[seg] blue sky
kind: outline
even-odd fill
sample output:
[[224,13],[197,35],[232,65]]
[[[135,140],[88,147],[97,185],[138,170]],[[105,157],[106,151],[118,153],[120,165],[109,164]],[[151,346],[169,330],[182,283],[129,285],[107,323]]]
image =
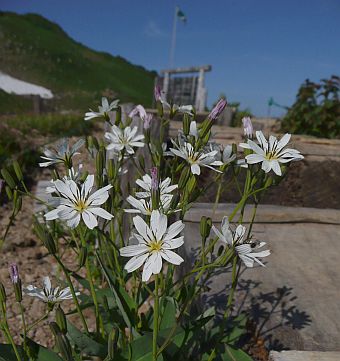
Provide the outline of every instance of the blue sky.
[[[272,96],[280,104],[289,106],[293,103],[299,86],[307,78],[317,81],[324,77],[340,73],[340,0],[177,0],[77,0],[0,0],[0,9],[22,13],[33,12],[38,13],[59,24],[74,39],[92,48],[122,56],[134,63],[142,65],[149,69],[158,71],[168,67],[174,9],[177,4],[187,17],[187,24],[178,23],[177,42],[175,57],[175,66],[182,66],[211,64],[213,69],[206,77],[206,83],[208,90],[208,105],[212,104],[222,92],[226,94],[229,101],[240,101],[242,107],[249,107],[255,115],[262,116],[268,114],[267,100]],[[271,114],[278,115],[283,114],[280,109],[273,109]]]

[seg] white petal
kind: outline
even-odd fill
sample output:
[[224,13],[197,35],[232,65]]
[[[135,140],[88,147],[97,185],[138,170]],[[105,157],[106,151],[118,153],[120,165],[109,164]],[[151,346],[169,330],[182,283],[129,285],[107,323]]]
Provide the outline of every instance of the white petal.
[[163,214],[159,213],[161,212],[154,210],[156,211],[152,211],[150,222],[151,229],[152,231],[155,235],[157,240],[161,240],[163,236],[167,229],[167,217]]
[[184,237],[182,235],[181,237],[175,238],[172,239],[164,242],[162,248],[165,249],[174,249],[179,248],[182,244],[183,246],[184,241]]
[[150,257],[150,262],[152,262],[152,270],[153,274],[159,274],[162,268],[162,260],[161,253],[159,252],[154,252]]
[[275,173],[279,176],[283,175],[282,174],[280,166],[278,162],[279,161],[274,160],[269,163],[271,163],[271,167]]
[[105,210],[101,208],[97,207],[90,207],[89,206],[88,211],[96,215],[101,217],[102,218],[109,220],[111,220],[114,216]]
[[43,277],[43,284],[44,290],[45,288],[48,292],[48,294],[51,290],[52,285],[51,284],[50,278],[48,276],[44,276],[46,277]]
[[278,152],[280,150],[287,145],[291,138],[291,134],[287,133],[280,139],[280,141],[278,143],[277,148]]
[[150,241],[149,235],[151,232],[151,231],[148,226],[145,222],[140,216],[137,216],[133,218],[133,222],[135,227],[137,231],[146,241]]
[[191,165],[191,170],[192,174],[200,175],[200,166],[196,163]]
[[120,255],[124,257],[128,257],[137,256],[146,252],[148,252],[148,247],[144,245],[129,245],[131,246],[126,246],[120,249]]
[[71,228],[75,228],[77,227],[79,223],[81,218],[80,213],[76,213],[78,214],[73,218],[72,218],[67,221],[67,225]]
[[60,210],[57,208],[45,214],[44,216],[47,221],[52,220],[54,220],[60,217],[58,215]]
[[183,222],[179,220],[174,223],[168,228],[164,237],[164,241],[166,241],[170,240],[175,237],[183,230],[185,226]]
[[173,265],[178,265],[185,261],[183,259],[183,258],[179,256],[179,255],[174,252],[170,250],[164,250],[161,254],[164,259],[170,263],[175,264]]
[[82,218],[84,222],[89,229],[91,229],[95,228],[98,224],[96,217],[90,212],[88,211],[84,211],[82,214]]
[[125,268],[128,273],[129,271],[129,273],[134,271],[140,267],[142,266],[142,265],[148,257],[149,255],[149,253],[146,253],[139,255],[132,258],[127,262],[124,268]]
[[82,186],[82,190],[81,191],[82,197],[86,199],[88,195],[91,191],[94,183],[94,175],[88,175],[85,181]]
[[261,155],[254,153],[256,154],[251,154],[246,156],[246,158],[245,158],[248,164],[255,164],[263,161],[264,159],[265,158]]
[[142,279],[143,282],[147,282],[150,278],[152,274],[152,262],[150,261],[151,255],[145,262],[145,264],[143,268]]

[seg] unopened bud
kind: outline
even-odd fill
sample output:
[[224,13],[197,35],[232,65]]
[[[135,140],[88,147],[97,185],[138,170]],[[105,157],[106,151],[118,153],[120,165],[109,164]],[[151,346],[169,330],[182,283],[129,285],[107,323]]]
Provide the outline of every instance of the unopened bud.
[[209,237],[211,228],[212,226],[212,222],[211,218],[203,216],[201,219],[200,224],[200,232],[202,239],[205,239]]
[[190,126],[191,120],[188,114],[184,114],[183,119],[183,132],[185,136],[189,136],[188,135],[190,132]]
[[108,360],[110,360],[110,361],[114,359],[115,351],[117,343],[117,333],[115,329],[112,329],[109,335],[108,340]]
[[5,169],[2,169],[1,172],[1,174],[7,185],[12,189],[14,189],[16,186],[16,184],[13,178],[9,172]]
[[214,107],[208,116],[208,117],[210,120],[214,120],[218,118],[219,116],[223,111],[227,104],[227,100],[223,99],[220,99],[216,105]]
[[51,322],[50,325],[51,330],[55,337],[55,339],[56,345],[64,361],[74,361],[72,354],[72,349],[70,344],[67,338],[61,331],[59,327],[55,322]]
[[6,302],[7,297],[6,294],[5,288],[2,282],[0,282],[0,302]]
[[79,266],[80,268],[84,266],[87,258],[87,248],[85,247],[81,247],[78,258],[79,262]]
[[13,167],[16,175],[19,181],[22,181],[23,180],[23,176],[19,163],[16,161],[13,162]]
[[65,314],[60,306],[61,305],[59,305],[56,310],[55,316],[56,318],[56,322],[61,332],[66,335],[67,331],[67,323]]
[[242,120],[243,125],[244,129],[244,133],[245,137],[252,139],[253,135],[253,127],[252,122],[250,117],[243,117]]
[[42,240],[44,244],[44,245],[47,249],[51,255],[57,254],[56,253],[56,246],[54,240],[50,234],[51,233],[49,233],[45,231],[44,234],[44,238]]

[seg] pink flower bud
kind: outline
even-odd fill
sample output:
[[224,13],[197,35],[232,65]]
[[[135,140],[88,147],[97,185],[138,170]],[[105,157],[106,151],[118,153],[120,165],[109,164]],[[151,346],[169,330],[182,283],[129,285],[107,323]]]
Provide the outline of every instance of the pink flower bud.
[[158,182],[158,172],[157,167],[152,167],[151,170],[151,190],[158,190],[159,185]]
[[160,101],[162,100],[161,89],[159,85],[156,85],[154,88],[154,97],[156,101]]
[[18,282],[20,278],[17,265],[18,264],[12,263],[9,268],[10,277],[13,284],[19,283]]
[[131,118],[138,115],[143,121],[147,115],[147,114],[144,107],[142,105],[138,105],[130,112],[129,117]]
[[144,117],[144,122],[143,126],[145,130],[150,128],[151,124],[151,123],[153,116],[152,114],[148,114],[147,112],[145,119]]
[[212,110],[208,116],[208,117],[210,120],[214,120],[218,118],[219,116],[223,111],[227,104],[227,101],[224,99],[220,99],[213,109]]
[[244,129],[244,135],[248,138],[252,138],[253,136],[253,126],[250,117],[243,117],[242,120],[243,125]]

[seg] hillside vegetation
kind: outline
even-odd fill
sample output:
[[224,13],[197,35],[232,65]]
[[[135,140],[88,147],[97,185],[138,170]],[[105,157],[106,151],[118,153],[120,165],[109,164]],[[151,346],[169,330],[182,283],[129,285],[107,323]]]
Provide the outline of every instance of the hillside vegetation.
[[[103,95],[107,95],[111,98],[118,97],[123,101],[129,101],[151,105],[153,84],[156,73],[147,70],[140,66],[133,65],[120,56],[113,56],[107,53],[94,51],[70,38],[58,25],[36,14],[20,15],[8,12],[0,12],[0,70],[16,78],[49,88],[56,96],[53,103],[55,110],[71,109],[76,110],[85,110]],[[12,108],[13,101],[2,95],[1,99],[8,99],[0,107],[1,112],[15,112]]]

